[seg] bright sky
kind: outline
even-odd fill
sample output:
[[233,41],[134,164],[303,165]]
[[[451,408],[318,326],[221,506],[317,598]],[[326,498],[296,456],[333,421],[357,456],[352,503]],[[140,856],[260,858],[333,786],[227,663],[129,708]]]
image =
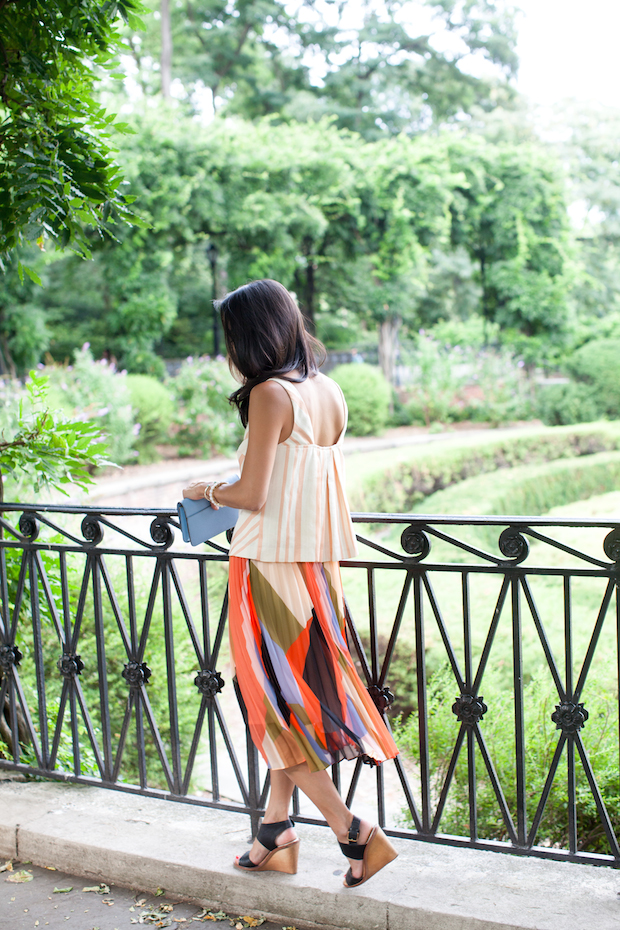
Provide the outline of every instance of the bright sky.
[[519,89],[535,103],[550,105],[569,96],[620,108],[620,54],[618,48],[620,33],[620,0],[515,0],[525,14],[520,18],[518,52],[520,60]]

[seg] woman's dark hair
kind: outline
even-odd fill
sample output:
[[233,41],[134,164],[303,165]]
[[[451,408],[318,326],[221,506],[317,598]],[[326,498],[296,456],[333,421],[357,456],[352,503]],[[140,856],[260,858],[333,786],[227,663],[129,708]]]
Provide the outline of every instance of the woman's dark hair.
[[242,386],[230,395],[229,401],[238,408],[242,424],[246,427],[248,420],[249,396],[253,387],[271,377],[281,377],[292,371],[298,371],[301,377],[290,380],[303,381],[315,375],[325,356],[323,345],[306,331],[303,317],[294,299],[284,286],[270,278],[252,282],[237,289],[218,302],[229,359],[232,364],[245,380]]

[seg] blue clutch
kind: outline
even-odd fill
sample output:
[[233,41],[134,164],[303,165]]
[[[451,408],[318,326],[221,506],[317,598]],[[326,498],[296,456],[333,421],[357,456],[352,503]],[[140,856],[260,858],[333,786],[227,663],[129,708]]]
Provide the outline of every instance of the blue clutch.
[[[194,547],[235,526],[240,510],[223,506],[216,510],[212,508],[210,503],[205,499],[193,500],[186,498],[177,504],[177,509],[184,543],[189,541]],[[239,476],[229,479],[228,484],[232,484],[239,480]]]

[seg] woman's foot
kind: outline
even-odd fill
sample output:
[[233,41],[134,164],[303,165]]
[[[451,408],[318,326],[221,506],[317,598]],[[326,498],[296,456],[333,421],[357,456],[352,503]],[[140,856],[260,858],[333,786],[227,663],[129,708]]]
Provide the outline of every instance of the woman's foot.
[[349,860],[350,867],[345,876],[344,885],[349,888],[354,887],[365,882],[390,862],[398,856],[397,851],[378,825],[372,825],[367,821],[363,821],[352,815],[345,842],[339,841],[342,852]]
[[[249,853],[249,857],[253,865],[257,866],[261,864],[270,852],[268,848],[261,844],[258,838],[260,831],[255,839]],[[283,846],[292,843],[297,839],[297,835],[293,826],[291,825],[278,834],[275,840],[276,847]],[[262,826],[266,826],[270,823],[274,823],[274,821],[263,821]],[[242,857],[237,857],[237,861],[241,858]]]
[[[373,829],[374,825],[367,821],[363,820],[359,820],[359,833],[353,842],[360,845],[365,845]],[[353,878],[358,879],[362,877],[364,861],[360,859],[348,859],[351,872]],[[347,844],[351,838],[348,831],[337,837],[340,844]],[[356,819],[351,815],[351,822]]]

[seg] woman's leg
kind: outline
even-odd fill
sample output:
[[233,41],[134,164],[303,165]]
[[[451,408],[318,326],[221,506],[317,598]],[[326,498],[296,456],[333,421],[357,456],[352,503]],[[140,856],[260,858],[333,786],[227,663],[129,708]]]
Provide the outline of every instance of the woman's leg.
[[[287,820],[289,816],[290,802],[295,785],[287,775],[287,770],[270,770],[270,790],[268,803],[263,821],[265,824],[282,822]],[[250,859],[258,865],[267,854],[268,851],[256,838],[250,851]],[[286,828],[277,838],[276,842],[278,846],[292,841],[297,837],[294,828]]]
[[[353,816],[338,793],[327,771],[311,772],[305,762],[296,766],[279,770],[270,770],[270,794],[263,823],[274,823],[284,821],[288,818],[291,798],[296,785],[317,807],[340,842],[347,842],[349,829]],[[255,839],[249,855],[253,863],[259,864],[269,851]],[[277,837],[277,846],[290,842],[296,838],[295,829],[288,828]],[[361,819],[359,843],[365,843],[372,829],[373,824]],[[362,860],[348,860],[355,878],[361,877],[363,866]]]
[[[348,841],[348,832],[353,816],[338,793],[332,780],[326,770],[315,772],[310,771],[306,762],[284,770],[290,782],[295,784],[315,805],[322,814],[336,836],[337,840],[344,843]],[[373,827],[370,822],[361,819],[360,832],[357,842],[363,845],[367,840]],[[349,859],[353,877],[358,878],[362,875],[363,861]]]

